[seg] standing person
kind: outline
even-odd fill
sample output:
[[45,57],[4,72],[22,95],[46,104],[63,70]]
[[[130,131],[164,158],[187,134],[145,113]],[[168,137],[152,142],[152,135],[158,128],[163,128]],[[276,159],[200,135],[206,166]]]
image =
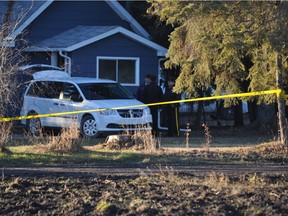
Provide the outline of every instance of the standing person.
[[[175,104],[168,104],[165,106],[166,112],[167,121],[168,131],[168,136],[175,136],[173,135],[179,136],[179,103]],[[167,88],[165,89],[164,98],[163,96],[164,101],[170,101],[181,100],[181,96],[180,95],[173,92],[173,88],[175,85],[175,80],[171,78],[169,78],[167,84]]]
[[144,103],[143,97],[144,91],[145,86],[149,85],[151,82],[151,76],[150,74],[146,74],[144,78],[144,84],[141,85],[138,89],[136,98],[138,98],[136,99]]
[[[162,89],[157,85],[156,80],[156,76],[152,75],[150,75],[150,79],[148,82],[149,84],[144,87],[143,94],[143,102],[146,104],[157,103],[161,101],[163,96]],[[158,106],[149,106],[152,117],[152,134],[156,136],[158,135]]]

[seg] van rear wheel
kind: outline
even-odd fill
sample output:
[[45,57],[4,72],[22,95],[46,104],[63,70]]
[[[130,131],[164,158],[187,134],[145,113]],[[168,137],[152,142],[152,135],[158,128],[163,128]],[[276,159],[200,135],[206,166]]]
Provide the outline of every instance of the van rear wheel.
[[83,118],[81,122],[81,135],[84,137],[96,138],[99,137],[99,132],[97,128],[97,123],[93,116],[87,116]]
[[[29,130],[29,133],[34,136],[40,136],[42,133],[42,129],[41,122],[39,118],[32,118],[27,120],[27,126]],[[37,113],[33,113],[33,115],[37,115]]]

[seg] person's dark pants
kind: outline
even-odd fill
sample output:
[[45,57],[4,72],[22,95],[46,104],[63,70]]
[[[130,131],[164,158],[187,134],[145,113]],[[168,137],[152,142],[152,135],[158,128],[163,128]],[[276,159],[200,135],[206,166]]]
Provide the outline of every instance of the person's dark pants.
[[175,136],[173,135],[179,136],[179,112],[178,107],[174,106],[169,106],[168,104],[167,111],[167,118],[168,132],[168,136]]
[[150,110],[152,117],[152,134],[156,136],[158,135],[158,107],[156,106],[152,106],[151,105]]

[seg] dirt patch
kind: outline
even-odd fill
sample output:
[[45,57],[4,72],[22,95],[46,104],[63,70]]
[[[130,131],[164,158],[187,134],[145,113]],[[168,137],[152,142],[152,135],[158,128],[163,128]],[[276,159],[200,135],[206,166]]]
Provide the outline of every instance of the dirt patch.
[[287,213],[288,209],[288,174],[256,174],[230,175],[217,174],[212,172],[208,175],[194,173],[187,175],[176,174],[171,171],[165,172],[161,172],[158,174],[148,175],[144,173],[139,177],[91,177],[63,177],[59,176],[39,177],[6,177],[0,184],[0,215],[13,215],[17,214],[29,215],[33,214],[46,215],[66,214],[79,215],[154,215],[160,214],[171,215],[257,215],[283,215]]

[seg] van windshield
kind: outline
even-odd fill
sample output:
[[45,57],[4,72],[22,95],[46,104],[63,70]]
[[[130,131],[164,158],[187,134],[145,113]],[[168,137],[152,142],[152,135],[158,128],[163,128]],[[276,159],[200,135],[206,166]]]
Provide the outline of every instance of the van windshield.
[[117,83],[80,83],[82,84],[78,84],[86,99],[89,100],[96,100],[115,99],[134,99],[133,95],[126,89],[124,87]]

